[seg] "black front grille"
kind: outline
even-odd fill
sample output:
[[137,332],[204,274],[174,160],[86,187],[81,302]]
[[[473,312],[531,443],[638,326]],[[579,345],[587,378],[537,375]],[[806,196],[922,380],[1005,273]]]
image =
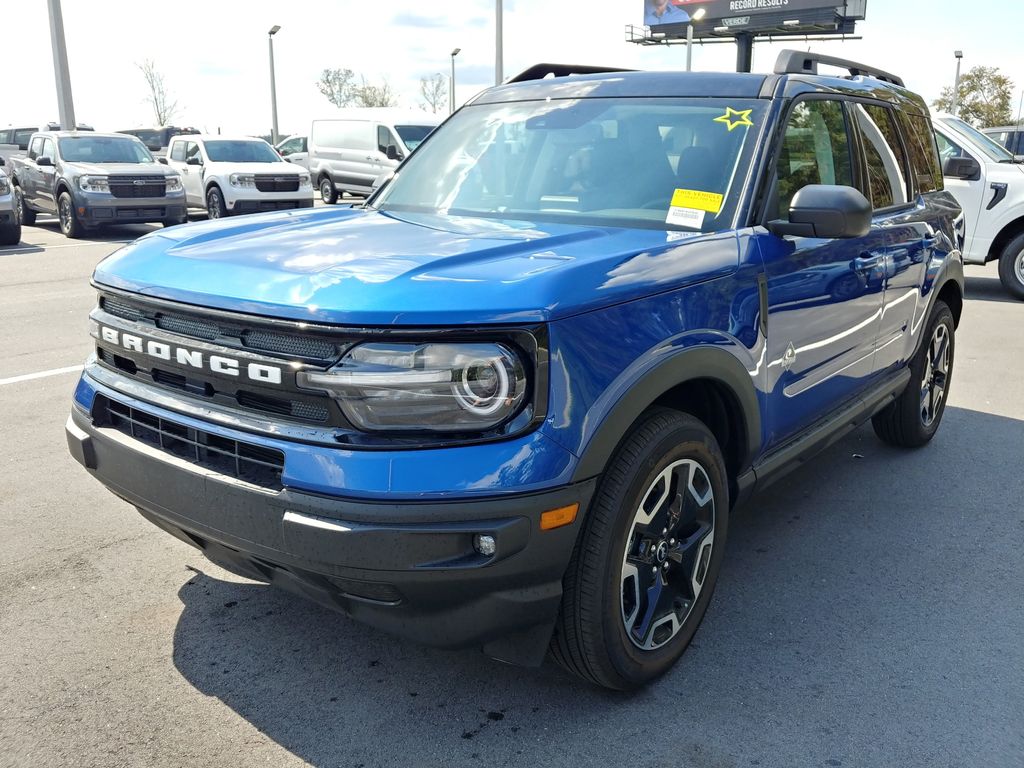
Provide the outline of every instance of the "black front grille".
[[183,425],[172,420],[162,418],[98,394],[93,411],[93,418],[96,426],[112,428],[132,438],[209,470],[270,489],[282,489],[281,475],[284,465],[284,456],[281,451],[227,438]]
[[162,176],[113,176],[108,179],[112,196],[119,198],[141,198],[164,197],[166,193],[166,179]]
[[257,190],[261,192],[294,192],[298,190],[299,186],[299,180],[298,176],[290,175],[286,176],[264,175],[255,175],[255,182]]

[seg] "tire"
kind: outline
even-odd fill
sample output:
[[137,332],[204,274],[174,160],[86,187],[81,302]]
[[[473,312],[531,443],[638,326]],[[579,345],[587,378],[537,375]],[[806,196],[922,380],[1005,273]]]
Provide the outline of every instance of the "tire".
[[0,245],[15,245],[19,243],[21,239],[21,224],[16,221],[14,223],[4,226],[0,226]]
[[21,225],[32,226],[36,223],[37,212],[28,207],[24,201],[24,197],[19,185],[14,185],[15,199],[15,218]]
[[188,223],[188,219],[186,215],[185,217],[178,218],[166,219],[161,221],[162,227],[167,228],[172,227]]
[[84,234],[84,228],[78,217],[72,197],[66,190],[58,195],[58,216],[60,228],[62,232],[66,237],[74,239],[81,238]]
[[937,431],[945,409],[952,380],[955,345],[955,325],[953,315],[945,302],[937,301],[921,346],[911,362],[911,378],[906,388],[896,401],[872,418],[872,424],[876,435],[885,443],[902,448],[918,448],[929,442]]
[[319,182],[319,186],[321,198],[324,203],[332,205],[337,202],[339,195],[337,190],[329,176],[323,176]]
[[[723,558],[728,528],[729,505],[727,475],[721,451],[709,428],[691,415],[660,408],[649,411],[628,435],[609,464],[590,509],[565,576],[562,603],[551,645],[552,657],[569,672],[599,686],[624,691],[640,687],[666,672],[685,651],[703,618],[711,598]],[[648,612],[648,598],[656,593],[665,603]],[[670,493],[688,478],[681,494]]]
[[214,185],[207,190],[206,197],[206,205],[209,220],[216,219],[225,218],[228,214],[223,198],[222,192],[218,186]]
[[999,259],[999,276],[1002,283],[1007,292],[1017,299],[1024,300],[1024,232],[1013,239],[1004,249]]

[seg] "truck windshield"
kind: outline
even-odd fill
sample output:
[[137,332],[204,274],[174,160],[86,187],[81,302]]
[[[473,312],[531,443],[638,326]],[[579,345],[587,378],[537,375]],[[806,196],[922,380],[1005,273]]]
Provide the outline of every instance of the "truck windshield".
[[472,105],[461,110],[409,160],[372,203],[381,210],[709,232],[728,228],[764,121],[765,103],[753,100],[594,98]]
[[66,162],[142,164],[155,162],[151,154],[138,139],[131,137],[82,136],[58,138],[58,145],[61,158]]
[[250,141],[242,140],[214,140],[205,142],[206,151],[211,162],[244,162],[267,163],[281,162],[281,158],[266,142],[254,140]]
[[395,125],[395,128],[399,135],[402,141],[410,151],[414,150],[427,136],[436,126],[414,125]]
[[957,118],[945,118],[944,122],[953,130],[969,139],[992,161],[1009,163],[1014,161],[1014,155],[1001,145],[988,136],[964,121]]

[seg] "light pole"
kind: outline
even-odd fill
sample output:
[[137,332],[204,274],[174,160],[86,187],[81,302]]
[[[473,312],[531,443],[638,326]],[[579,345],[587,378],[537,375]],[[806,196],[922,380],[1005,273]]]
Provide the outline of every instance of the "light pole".
[[455,57],[461,52],[461,48],[454,48],[451,53],[451,65],[450,88],[450,114],[455,111]]
[[697,10],[690,18],[687,28],[687,44],[686,71],[690,73],[692,66],[692,55],[693,33],[693,22],[698,21],[704,17],[706,9],[702,7]]
[[495,85],[500,85],[503,80],[503,11],[502,0],[496,0],[496,52],[495,75]]
[[62,130],[75,130],[77,126],[75,118],[63,24],[60,0],[48,0],[48,5],[52,50],[58,99],[59,115]]
[[961,61],[963,57],[963,52],[957,49],[954,53],[957,61],[956,66],[956,72],[950,113],[955,117],[957,113],[959,105],[959,90],[961,67]]
[[268,32],[270,70],[271,103],[272,109],[272,144],[277,145],[279,138],[278,119],[276,95],[276,84],[274,58],[273,37],[281,28],[279,25],[274,25]]

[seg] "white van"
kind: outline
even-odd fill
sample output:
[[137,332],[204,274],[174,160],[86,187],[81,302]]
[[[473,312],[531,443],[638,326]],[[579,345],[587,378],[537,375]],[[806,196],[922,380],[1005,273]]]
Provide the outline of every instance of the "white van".
[[418,146],[442,120],[438,115],[422,112],[375,108],[354,108],[339,111],[336,117],[313,121],[308,139],[308,166],[312,178],[319,188],[322,200],[329,204],[335,203],[341,191],[368,196],[377,179],[395,169],[403,159]]
[[998,260],[1000,279],[1005,289],[1016,298],[1024,300],[1024,167],[1015,156],[991,138],[958,118],[947,115],[932,116],[947,189],[952,193],[963,210],[965,222],[963,259],[966,264],[984,264]]

